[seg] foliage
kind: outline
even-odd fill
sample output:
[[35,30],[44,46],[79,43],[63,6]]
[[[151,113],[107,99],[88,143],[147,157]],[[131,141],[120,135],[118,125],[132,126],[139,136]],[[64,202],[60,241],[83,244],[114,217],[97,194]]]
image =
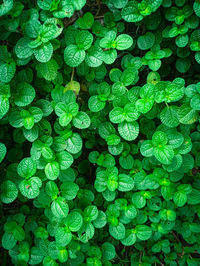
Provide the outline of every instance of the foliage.
[[130,265],[134,266],[167,265],[173,266],[180,265],[199,266],[200,262],[200,119],[200,32],[199,28],[200,14],[200,1],[178,0],[100,0],[52,0],[22,1],[2,0],[0,6],[0,134],[1,216],[1,228],[3,255],[3,265],[106,265]]

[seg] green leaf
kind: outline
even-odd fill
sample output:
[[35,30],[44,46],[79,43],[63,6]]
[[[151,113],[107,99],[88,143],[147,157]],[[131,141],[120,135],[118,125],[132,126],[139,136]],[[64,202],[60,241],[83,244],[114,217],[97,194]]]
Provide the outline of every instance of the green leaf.
[[17,87],[17,91],[15,95],[14,100],[16,105],[21,107],[26,106],[30,104],[31,104],[35,97],[35,91],[33,87],[29,84],[25,82],[20,82]]
[[118,190],[123,192],[130,191],[133,189],[134,185],[134,180],[129,176],[125,174],[120,174],[118,177]]
[[200,111],[200,94],[196,95],[194,95],[191,100],[190,103],[190,107],[191,105],[192,109]]
[[173,128],[178,126],[180,122],[179,123],[178,114],[177,116],[178,107],[176,106],[168,106],[170,107],[165,107],[160,114],[160,119],[163,124],[168,127]]
[[43,254],[42,256],[40,249],[37,247],[32,247],[30,250],[30,255],[29,264],[32,265],[36,265],[42,262],[43,258]]
[[110,72],[109,73],[109,77],[112,82],[116,82],[120,81],[121,75],[122,75],[122,71],[120,69],[116,68],[112,68]]
[[81,0],[73,2],[73,5],[76,10],[81,10],[84,6],[86,4],[86,0]]
[[16,245],[17,241],[14,237],[13,234],[5,232],[3,235],[2,240],[2,245],[4,249],[10,250]]
[[121,243],[125,246],[129,246],[133,245],[136,241],[136,235],[133,231],[135,230],[129,229],[127,230],[126,231],[125,238],[121,240]]
[[11,181],[9,180],[5,181],[1,184],[1,201],[6,204],[8,204],[12,202],[17,198],[18,192],[16,185]]
[[82,112],[80,111],[73,119],[72,121],[74,126],[79,129],[85,129],[89,127],[91,122],[90,119],[90,117],[86,114],[88,113]]
[[124,157],[125,156],[120,156],[119,161],[120,164],[122,168],[123,168],[127,170],[128,169],[132,169],[134,164],[134,162],[133,157],[129,154],[128,156]]
[[157,59],[158,60],[149,60],[148,63],[149,68],[153,71],[157,71],[161,66],[161,60]]
[[76,25],[77,24],[79,28],[84,29],[90,29],[92,26],[94,22],[94,16],[91,14],[93,13],[87,12],[83,15],[84,16],[80,18],[76,21]]
[[172,172],[177,170],[181,167],[183,160],[181,155],[179,154],[178,154],[174,156],[172,161],[171,164],[167,165],[167,167],[162,166],[164,167],[162,168],[165,168],[168,172]]
[[179,108],[177,113],[179,121],[179,122],[183,124],[187,124],[186,125],[194,123],[197,119],[198,118],[198,114],[197,111],[192,109],[189,105],[185,104],[184,104],[180,107]]
[[127,34],[122,34],[118,36],[115,41],[116,45],[116,49],[119,50],[125,50],[131,47],[133,43],[133,40],[131,36]]
[[10,94],[10,86],[6,84],[0,84],[0,119],[4,117],[3,116],[8,112],[10,106],[9,99],[11,95]]
[[35,57],[39,62],[44,63],[48,62],[51,58],[53,54],[53,47],[51,43],[49,42],[50,43],[42,44],[44,45],[37,47],[39,48],[34,49],[34,55]]
[[69,210],[68,204],[65,202],[64,198],[60,197],[57,198],[57,199],[52,202],[51,206],[51,210],[53,214],[54,215],[58,218],[62,218],[67,217]]
[[83,223],[83,219],[81,214],[80,213],[76,211],[71,211],[73,212],[70,212],[66,219],[66,223],[68,227],[71,232],[77,232],[81,227]]
[[[118,176],[114,174],[112,174],[108,176],[108,179],[107,184],[108,190],[113,192],[114,191],[118,188]],[[102,185],[103,185],[103,190],[105,190],[105,183],[106,185],[105,180]],[[102,181],[100,180],[99,180],[100,182],[99,183]],[[105,173],[106,175],[106,172]]]
[[187,34],[185,35],[180,35],[176,37],[176,44],[177,46],[182,48],[186,46],[188,44],[189,38]]
[[48,181],[46,184],[45,188],[45,192],[50,196],[52,197],[56,197],[59,192],[58,188],[55,182],[52,181]]
[[[171,133],[167,135],[168,139],[168,144],[174,149],[178,148],[179,147],[183,144],[184,140],[184,138],[182,134],[175,131],[172,131]],[[187,144],[189,144],[190,145],[188,140],[187,139]]]
[[119,222],[117,226],[109,225],[109,232],[112,237],[117,240],[122,240],[125,236],[125,228],[123,224]]
[[0,17],[6,14],[13,8],[13,3],[14,5],[13,0],[3,0],[3,2],[0,6]]
[[70,243],[72,239],[72,234],[71,232],[66,230],[66,229],[62,227],[58,227],[55,232],[55,235],[56,243],[60,246],[64,247]]
[[177,207],[181,207],[184,206],[187,201],[187,196],[185,192],[181,191],[177,191],[177,193],[176,191],[173,197],[174,202]]
[[170,84],[169,84],[165,90],[166,96],[165,96],[166,98],[166,102],[175,102],[181,99],[184,95],[184,88],[181,86],[177,86],[177,84],[172,84],[174,83]]
[[48,0],[43,1],[45,0],[38,0],[37,3],[40,8],[44,10],[50,10],[51,6],[51,2]]
[[143,241],[148,240],[150,237],[151,239],[152,231],[151,227],[150,227],[146,225],[137,225],[135,229],[136,230],[136,234],[137,238],[138,238]]
[[83,50],[87,50],[91,47],[93,40],[93,35],[88,31],[80,31],[76,36],[76,42],[78,49]]
[[68,259],[68,251],[65,249],[59,249],[58,252],[58,258],[59,262],[63,263],[67,261]]
[[132,141],[136,139],[139,133],[139,126],[138,122],[134,121],[132,122],[123,122],[118,125],[118,129],[120,136],[124,139],[128,141]]
[[104,50],[103,55],[103,60],[105,64],[110,64],[114,63],[114,62],[117,58],[117,53],[116,49],[110,49],[108,50]]
[[[178,60],[177,58],[176,65],[176,69],[181,73],[185,73],[189,70],[191,66],[191,62],[188,58],[186,59],[179,58]],[[198,63],[198,56],[196,58],[196,55],[198,55],[198,52],[195,54],[195,58]]]
[[133,219],[137,216],[137,212],[136,208],[132,205],[129,205],[125,211],[125,216],[129,219]]
[[63,182],[60,188],[62,197],[66,199],[67,200],[71,200],[75,198],[76,197],[79,190],[79,186],[75,183],[71,182]]
[[111,1],[115,8],[121,9],[122,8],[125,6],[126,6],[126,5],[128,1],[129,0],[111,0]]
[[122,17],[125,21],[130,22],[137,22],[142,20],[143,18],[143,17],[140,13],[138,9],[137,4],[135,1],[131,1],[129,2],[128,2],[126,6],[122,9]]
[[154,102],[154,101],[155,100],[151,99],[145,98],[147,99],[138,99],[136,102],[136,107],[138,111],[144,114],[151,110],[153,106]]
[[92,223],[84,223],[81,228],[78,232],[79,240],[84,243],[87,243],[89,239],[92,239],[94,235],[95,231],[94,226],[93,227]]
[[146,141],[143,141],[141,146],[140,149],[141,154],[145,157],[149,157],[153,156],[153,146],[152,141],[148,140],[144,140]]
[[25,237],[25,233],[23,229],[20,225],[16,225],[12,233],[13,233],[13,237],[14,236],[16,240],[21,241],[23,241]]
[[89,109],[93,112],[98,112],[102,110],[103,109],[104,109],[106,103],[104,102],[106,101],[101,101],[97,95],[93,96],[92,95],[89,99],[88,104]]
[[36,165],[35,161],[31,158],[24,158],[18,165],[17,170],[18,174],[22,177],[24,178],[28,178],[32,176],[36,173]]
[[56,115],[60,116],[59,117],[59,121],[60,125],[64,127],[68,125],[71,121],[73,116],[72,115],[70,111],[69,110],[69,106],[63,103],[59,102],[55,107],[55,111]]
[[108,49],[112,48],[116,48],[116,41],[115,43],[116,36],[116,32],[114,30],[110,30],[112,31],[108,31],[105,35],[104,38],[101,39],[99,44],[101,48]]
[[141,36],[139,36],[139,38],[137,40],[137,44],[139,48],[139,49],[143,50],[147,50],[151,48],[154,44],[155,40],[155,35],[151,32],[147,32],[147,33]]
[[158,161],[162,163],[163,164],[169,164],[171,163],[174,156],[174,152],[172,148],[170,147],[172,146],[166,145],[161,145],[161,144],[157,147],[155,147],[153,151],[154,155]]
[[161,131],[157,131],[153,134],[152,139],[152,144],[155,146],[159,146],[160,148],[160,145],[166,145],[168,141],[167,135],[163,132]]
[[56,266],[58,265],[55,260],[50,257],[51,256],[46,256],[43,261],[43,265],[45,266],[49,265]]
[[73,162],[73,158],[71,154],[65,151],[62,151],[56,154],[57,160],[59,164],[59,166],[61,170],[65,170],[69,168],[72,164]]
[[87,50],[87,53],[85,59],[86,64],[90,67],[95,67],[95,68],[101,65],[102,65],[104,57],[103,58],[103,53],[102,49],[98,46],[97,45],[93,45],[92,47]]
[[64,57],[65,63],[71,67],[76,67],[82,63],[85,58],[85,51],[83,49],[79,49],[76,45],[72,45],[72,44],[68,46],[67,46],[64,51]]
[[12,126],[18,128],[22,127],[23,125],[23,120],[19,112],[15,110],[14,110],[10,112],[8,118],[9,122],[11,125]]
[[46,177],[50,180],[54,180],[57,179],[58,175],[59,176],[60,171],[59,167],[59,163],[57,162],[49,162],[51,163],[47,163],[47,165],[45,167],[45,173]]
[[116,255],[115,248],[116,247],[112,246],[114,245],[108,242],[104,242],[102,246],[102,259],[106,261],[108,261],[114,259]]
[[40,188],[42,185],[42,181],[37,177],[31,177],[30,179],[21,181],[21,183],[19,185],[19,189],[23,196],[24,196],[30,199],[36,198],[39,194],[40,190]]
[[33,50],[29,47],[30,39],[26,37],[24,37],[20,39],[19,40],[16,45],[15,48],[15,52],[18,58],[23,59],[29,58],[33,54]]
[[127,89],[121,81],[117,81],[119,82],[114,83],[112,87],[112,91],[113,95],[118,96],[120,96],[126,93]]
[[118,123],[116,124],[123,122],[125,118],[125,116],[122,108],[118,107],[115,107],[114,110],[113,108],[109,114],[110,121],[113,123]]
[[136,80],[138,75],[136,70],[134,69],[136,68],[131,67],[127,67],[129,68],[125,69],[120,78],[120,80],[125,86],[129,86],[130,85]]
[[11,63],[0,63],[0,81],[4,83],[7,83],[11,81],[15,74],[16,68],[16,63],[13,61],[9,62]]
[[91,222],[95,220],[96,220],[96,219],[98,216],[98,210],[96,206],[92,205],[87,207],[86,207],[83,214],[83,218],[85,222]]
[[78,133],[73,133],[71,137],[67,139],[66,144],[66,149],[69,153],[73,154],[76,154],[81,151],[83,143],[82,144],[82,139]]
[[44,78],[49,81],[51,81],[55,79],[57,75],[58,67],[58,66],[57,62],[53,59],[52,59],[45,63],[42,63],[38,64],[38,71],[42,76]]
[[193,5],[193,9],[195,13],[199,18],[200,16],[200,5],[198,1],[194,1]]
[[33,142],[38,138],[38,134],[39,134],[38,130],[38,126],[36,125],[31,129],[29,130],[24,128],[23,131],[24,136],[28,141]]
[[93,226],[94,224],[95,228],[102,228],[106,225],[107,221],[106,215],[103,211],[99,210],[98,213],[98,214],[97,218],[93,221]]
[[187,197],[187,203],[193,205],[199,204],[200,202],[200,191],[197,189],[192,189],[192,191]]

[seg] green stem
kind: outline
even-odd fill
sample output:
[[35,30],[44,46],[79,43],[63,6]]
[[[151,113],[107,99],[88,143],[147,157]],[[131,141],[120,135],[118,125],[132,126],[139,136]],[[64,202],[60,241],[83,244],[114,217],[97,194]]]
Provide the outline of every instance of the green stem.
[[75,69],[73,67],[71,77],[71,83],[73,81]]

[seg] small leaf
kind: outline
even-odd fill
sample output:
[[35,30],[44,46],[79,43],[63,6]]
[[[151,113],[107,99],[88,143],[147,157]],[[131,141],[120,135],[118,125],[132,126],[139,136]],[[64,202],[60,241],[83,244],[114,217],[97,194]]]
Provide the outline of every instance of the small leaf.
[[119,224],[117,226],[109,225],[109,232],[112,237],[117,240],[120,240],[124,238],[125,236],[125,228],[123,224],[119,222]]
[[18,165],[17,170],[18,174],[22,177],[24,178],[28,178],[32,176],[36,173],[36,165],[35,161],[31,158],[24,158]]
[[152,235],[152,231],[151,227],[144,225],[137,225],[135,229],[136,230],[136,234],[137,238],[138,238],[143,241],[148,240],[151,236]]
[[133,43],[133,40],[131,36],[127,34],[122,34],[117,37],[115,43],[116,41],[116,49],[121,50],[125,50],[131,47]]
[[51,43],[49,42],[45,44],[44,43],[41,47],[40,45],[39,47],[34,49],[34,53],[35,57],[39,62],[44,63],[48,62],[51,58],[53,53],[53,47]]
[[57,198],[57,199],[52,202],[51,206],[51,210],[54,215],[58,218],[62,218],[67,217],[69,210],[68,204],[65,202],[64,198],[60,197]]
[[123,122],[118,125],[118,130],[121,137],[128,141],[132,141],[136,139],[139,133],[139,126],[138,122],[134,121],[132,122]]
[[57,75],[58,66],[57,62],[53,59],[52,59],[45,63],[42,63],[38,64],[38,71],[42,76],[44,78],[49,81],[51,81],[55,79]]
[[72,211],[72,213],[71,211],[67,217],[66,221],[67,225],[69,228],[71,232],[76,232],[81,228],[83,221],[82,215],[78,212],[76,211]]
[[12,181],[8,180],[4,182],[1,185],[1,201],[6,204],[13,202],[17,197],[18,193],[17,187],[16,186]]
[[90,119],[90,118],[85,112],[81,112],[81,110],[73,119],[72,121],[74,126],[79,129],[85,129],[89,127],[91,122]]
[[79,49],[76,45],[72,45],[72,44],[68,46],[67,46],[64,51],[64,57],[65,63],[71,67],[76,67],[82,63],[85,58],[85,51],[83,49]]
[[45,173],[47,178],[51,180],[53,180],[57,179],[57,176],[58,178],[60,172],[59,167],[59,163],[57,162],[50,162],[52,163],[47,163],[47,165],[45,167]]
[[39,190],[42,185],[42,180],[41,182],[40,178],[36,177],[33,177],[28,180],[23,180],[19,185],[20,193],[21,191],[22,195],[30,199],[36,198],[39,194],[40,190]]
[[157,160],[164,164],[169,164],[171,163],[174,156],[174,152],[172,148],[170,147],[172,146],[166,145],[160,145],[160,147],[158,147],[154,148],[153,152],[155,157],[156,157]]

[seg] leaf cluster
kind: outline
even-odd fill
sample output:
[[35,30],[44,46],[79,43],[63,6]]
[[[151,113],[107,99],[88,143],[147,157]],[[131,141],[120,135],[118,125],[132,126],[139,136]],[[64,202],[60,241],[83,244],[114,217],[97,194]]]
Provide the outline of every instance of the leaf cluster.
[[200,32],[199,28],[200,16],[200,1],[180,0],[104,0],[100,1],[72,0],[40,0],[34,1],[16,0],[3,0],[0,4],[0,168],[1,240],[3,265],[34,265],[55,266],[59,265],[118,266],[184,265],[195,266],[200,265],[200,90]]

